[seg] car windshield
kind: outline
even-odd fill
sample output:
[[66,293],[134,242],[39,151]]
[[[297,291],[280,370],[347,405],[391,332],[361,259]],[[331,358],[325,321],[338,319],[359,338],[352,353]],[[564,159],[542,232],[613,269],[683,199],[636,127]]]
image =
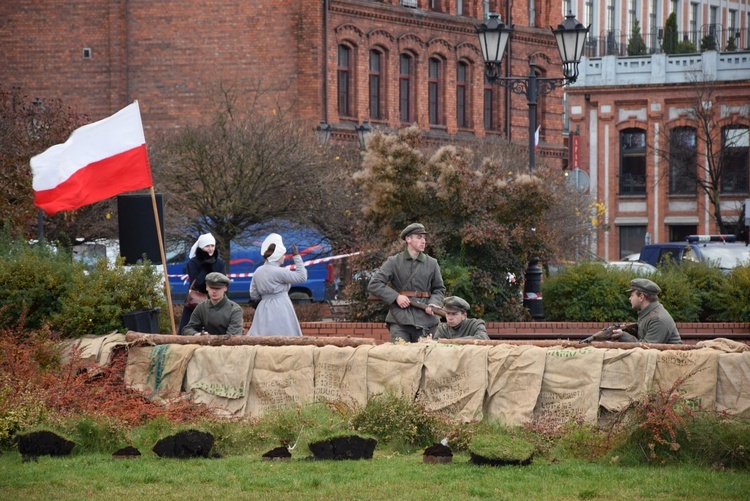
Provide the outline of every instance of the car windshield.
[[732,246],[726,245],[701,247],[701,252],[706,260],[724,269],[731,269],[737,266],[750,264],[750,247],[743,245]]

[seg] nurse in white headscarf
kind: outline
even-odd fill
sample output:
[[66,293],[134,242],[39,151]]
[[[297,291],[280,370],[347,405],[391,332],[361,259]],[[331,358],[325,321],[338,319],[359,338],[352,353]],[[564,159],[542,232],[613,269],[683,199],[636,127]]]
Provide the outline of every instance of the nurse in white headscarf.
[[272,232],[262,243],[261,252],[266,262],[254,272],[250,287],[250,295],[253,300],[260,301],[256,309],[248,335],[257,336],[302,336],[299,322],[288,294],[292,284],[301,283],[307,281],[307,271],[295,244],[291,247],[295,266],[293,270],[282,267],[286,252],[281,235]]
[[[200,292],[207,293],[206,284],[206,275],[213,272],[225,273],[225,263],[219,256],[215,238],[211,233],[201,234],[191,248],[189,255],[189,261],[186,267],[189,287]],[[178,334],[190,320],[193,311],[184,306],[179,327]]]

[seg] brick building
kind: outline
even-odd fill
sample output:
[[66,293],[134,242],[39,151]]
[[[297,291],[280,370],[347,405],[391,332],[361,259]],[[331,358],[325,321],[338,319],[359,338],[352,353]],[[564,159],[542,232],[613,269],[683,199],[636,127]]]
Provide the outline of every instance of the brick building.
[[[490,12],[499,12],[505,22],[516,26],[503,67],[513,76],[527,76],[529,56],[533,56],[541,76],[560,76],[560,59],[550,28],[563,20],[561,0],[276,0],[197,2],[193,1],[105,0],[15,1],[0,4],[0,70],[4,86],[20,86],[30,98],[58,98],[97,120],[138,99],[148,138],[151,130],[169,129],[196,122],[212,110],[212,93],[222,85],[244,94],[262,88],[266,110],[282,102],[313,125],[323,120],[332,125],[334,138],[354,140],[354,126],[368,120],[376,126],[393,129],[415,122],[433,139],[451,141],[496,136],[528,144],[528,110],[525,97],[485,85],[475,25]],[[542,125],[539,156],[559,165],[564,157],[562,89],[540,99],[537,120]]]
[[742,208],[750,193],[750,52],[724,52],[709,51],[701,53],[626,57],[611,56],[584,58],[580,66],[581,74],[576,84],[567,89],[571,131],[580,130],[580,168],[589,174],[591,195],[607,209],[591,251],[604,259],[615,260],[638,251],[647,240],[654,242],[683,241],[688,234],[718,234],[713,205],[705,193],[683,175],[686,167],[704,179],[708,172],[706,136],[691,111],[703,107],[712,113],[711,130],[714,140],[713,147],[729,155],[725,161],[718,186],[724,223],[736,224],[743,216]]

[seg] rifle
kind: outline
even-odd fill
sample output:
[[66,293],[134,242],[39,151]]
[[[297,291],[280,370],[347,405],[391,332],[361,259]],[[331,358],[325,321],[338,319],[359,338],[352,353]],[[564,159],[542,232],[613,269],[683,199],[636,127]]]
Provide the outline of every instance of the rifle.
[[593,341],[602,341],[611,340],[613,330],[620,329],[632,335],[637,335],[637,323],[623,323],[625,324],[616,323],[603,329],[580,341],[580,343],[589,343]]
[[[433,306],[431,308],[429,305],[418,302],[415,298],[409,296],[410,306],[415,307],[419,309],[424,310],[429,307],[432,309],[433,313],[443,318],[447,317],[444,309]],[[368,295],[368,301],[380,301],[380,299],[372,294]]]

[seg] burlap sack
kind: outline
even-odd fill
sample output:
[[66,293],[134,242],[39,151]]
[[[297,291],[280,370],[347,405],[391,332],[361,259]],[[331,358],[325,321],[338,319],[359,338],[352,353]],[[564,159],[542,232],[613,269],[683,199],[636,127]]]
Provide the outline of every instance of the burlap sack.
[[725,411],[730,414],[745,418],[750,418],[750,352],[742,353],[723,353],[718,356],[718,372],[716,394],[716,411]]
[[546,356],[545,369],[542,381],[542,385],[534,411],[535,417],[563,422],[581,419],[590,424],[597,423],[599,400],[599,389],[601,378],[604,350],[588,347],[581,349],[567,349],[548,348]]
[[483,346],[435,344],[427,350],[424,364],[425,370],[421,386],[420,401],[424,402],[428,410],[438,412],[458,422],[482,421],[482,408],[487,386],[487,354],[489,347]]
[[599,405],[606,410],[614,412],[624,409],[632,402],[643,398],[652,386],[655,372],[658,352],[657,350],[646,350],[639,348],[625,350],[617,348],[604,350],[600,389]]
[[314,401],[319,402],[340,402],[362,406],[367,404],[367,367],[368,353],[373,345],[364,345],[357,347],[339,347],[327,345],[316,349],[313,351],[315,373],[314,384]]
[[129,350],[125,374],[125,381],[126,385],[143,393],[149,400],[167,400],[178,397],[182,389],[182,385],[188,363],[198,345],[183,345],[169,344],[150,347],[134,347]]
[[524,424],[530,420],[540,391],[543,377],[546,357],[546,349],[533,346],[496,345],[488,348],[488,380],[487,395],[484,405],[484,415],[486,419],[502,421],[505,425],[514,426]]
[[217,346],[215,347],[201,347],[196,350],[187,366],[185,386],[192,402],[198,404],[206,404],[216,415],[224,417],[239,417],[245,414],[248,399],[250,379],[255,361],[257,346]]
[[716,388],[718,372],[718,358],[721,352],[708,348],[704,348],[696,350],[668,350],[658,352],[656,370],[654,380],[654,389],[660,389],[667,392],[681,379],[685,379],[678,389],[684,399],[691,400],[709,410],[714,410],[716,406]]
[[261,416],[270,411],[291,406],[298,406],[312,402],[314,397],[314,381],[313,346],[282,346],[278,347],[264,346],[258,346],[255,363],[250,382],[250,389],[246,414],[255,417]]
[[725,338],[714,338],[716,339],[701,341],[695,344],[696,346],[704,348],[711,348],[730,353],[738,353],[750,351],[750,346],[744,343],[743,343]]
[[420,383],[425,354],[428,344],[424,343],[402,345],[398,344],[386,344],[373,347],[368,353],[367,370],[367,385],[368,399],[377,394],[389,393],[414,399]]
[[93,363],[99,365],[107,365],[111,360],[112,351],[118,346],[126,345],[125,335],[115,332],[103,336],[97,335],[85,335],[80,338],[62,341],[63,349],[61,353],[61,362],[64,364],[69,364],[73,350],[79,350],[80,358],[84,361]]

